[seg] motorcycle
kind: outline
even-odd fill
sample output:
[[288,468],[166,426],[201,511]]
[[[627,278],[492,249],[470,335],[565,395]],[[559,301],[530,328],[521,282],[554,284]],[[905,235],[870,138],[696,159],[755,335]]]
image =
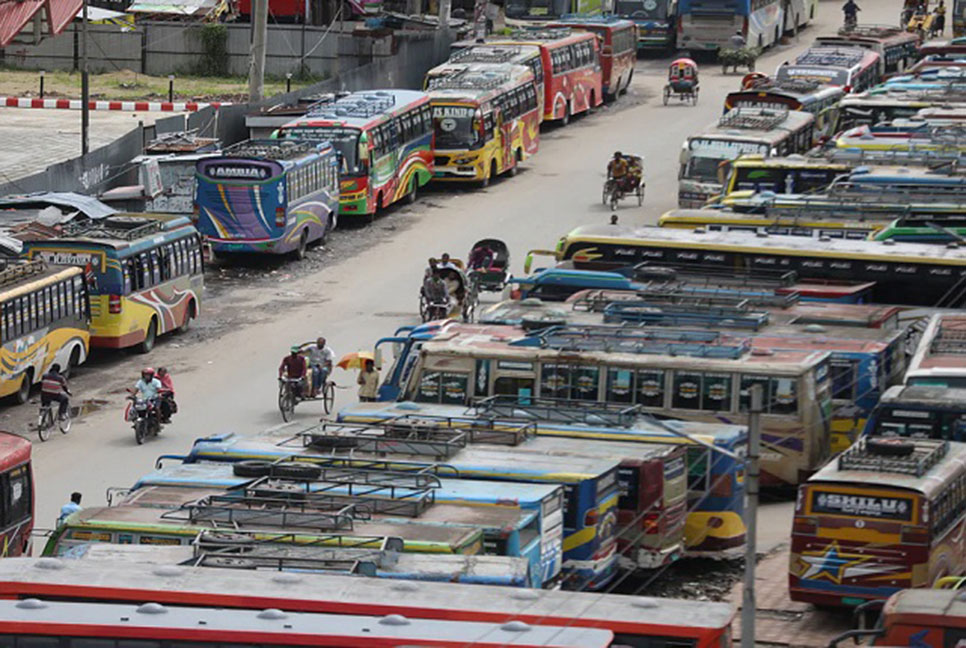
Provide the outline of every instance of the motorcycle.
[[148,437],[157,436],[163,427],[159,409],[156,402],[143,398],[132,390],[128,390],[132,392],[128,397],[129,403],[125,412],[125,420],[132,423],[137,444],[141,446]]

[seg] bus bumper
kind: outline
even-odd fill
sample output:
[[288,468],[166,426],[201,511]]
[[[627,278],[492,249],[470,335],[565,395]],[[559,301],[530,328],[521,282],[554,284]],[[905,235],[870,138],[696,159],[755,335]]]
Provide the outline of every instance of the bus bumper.
[[91,335],[90,342],[91,347],[120,349],[133,346],[139,344],[144,341],[145,335],[144,331],[139,330],[115,336]]
[[255,241],[224,239],[217,239],[208,237],[207,242],[210,249],[214,254],[251,253],[285,254],[295,249],[296,243],[285,241],[283,237],[272,239],[262,239]]
[[674,546],[662,549],[656,549],[640,547],[636,548],[636,555],[632,558],[621,554],[619,557],[619,564],[622,569],[631,570],[641,569],[646,570],[659,568],[680,558],[682,551],[682,546],[676,543]]
[[441,167],[437,166],[434,168],[433,181],[471,181],[481,179],[481,174],[478,168],[474,166],[459,166]]
[[746,528],[740,514],[734,511],[702,511],[689,513],[686,518],[684,534],[685,538],[685,554],[689,557],[708,557],[721,558],[739,556],[743,550],[746,538]]

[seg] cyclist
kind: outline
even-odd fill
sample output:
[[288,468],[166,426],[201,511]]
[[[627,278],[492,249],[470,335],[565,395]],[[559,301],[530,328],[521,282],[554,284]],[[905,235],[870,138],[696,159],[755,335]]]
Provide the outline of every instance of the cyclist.
[[290,354],[284,357],[279,367],[278,373],[280,380],[283,376],[289,379],[297,380],[300,387],[304,387],[304,384],[307,371],[307,365],[304,356],[301,355],[301,346],[295,345],[290,348]]
[[42,379],[41,394],[41,405],[46,407],[50,405],[54,402],[59,402],[59,407],[58,416],[60,420],[64,420],[68,412],[70,392],[66,378],[60,372],[60,364],[54,363],[50,367],[47,373],[43,375]]
[[304,350],[308,357],[308,364],[312,368],[313,390],[313,396],[317,395],[328,377],[331,373],[335,358],[335,354],[331,347],[326,346],[326,339],[320,335],[315,343],[307,345]]

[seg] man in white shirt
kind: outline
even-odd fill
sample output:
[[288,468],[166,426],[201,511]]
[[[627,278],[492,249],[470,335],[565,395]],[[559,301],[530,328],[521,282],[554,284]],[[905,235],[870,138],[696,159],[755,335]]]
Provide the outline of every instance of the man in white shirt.
[[308,360],[309,365],[312,369],[313,395],[317,395],[328,376],[331,373],[335,357],[335,353],[331,348],[326,346],[326,339],[320,336],[315,343],[307,345],[304,349]]
[[459,270],[458,266],[452,262],[448,253],[443,253],[437,266],[437,268],[442,269],[450,269]]

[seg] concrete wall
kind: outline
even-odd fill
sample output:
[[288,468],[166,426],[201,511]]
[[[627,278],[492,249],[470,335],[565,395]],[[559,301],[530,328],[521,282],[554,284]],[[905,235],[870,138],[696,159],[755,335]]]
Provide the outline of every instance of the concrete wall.
[[[123,69],[141,71],[142,51],[142,32],[122,32],[120,27],[112,25],[88,25],[88,52],[89,66],[92,72],[113,71]],[[4,65],[25,69],[70,70],[75,68],[75,60],[79,61],[80,51],[80,25],[76,22],[59,36],[45,39],[38,45],[28,45],[14,44],[4,49]]]

